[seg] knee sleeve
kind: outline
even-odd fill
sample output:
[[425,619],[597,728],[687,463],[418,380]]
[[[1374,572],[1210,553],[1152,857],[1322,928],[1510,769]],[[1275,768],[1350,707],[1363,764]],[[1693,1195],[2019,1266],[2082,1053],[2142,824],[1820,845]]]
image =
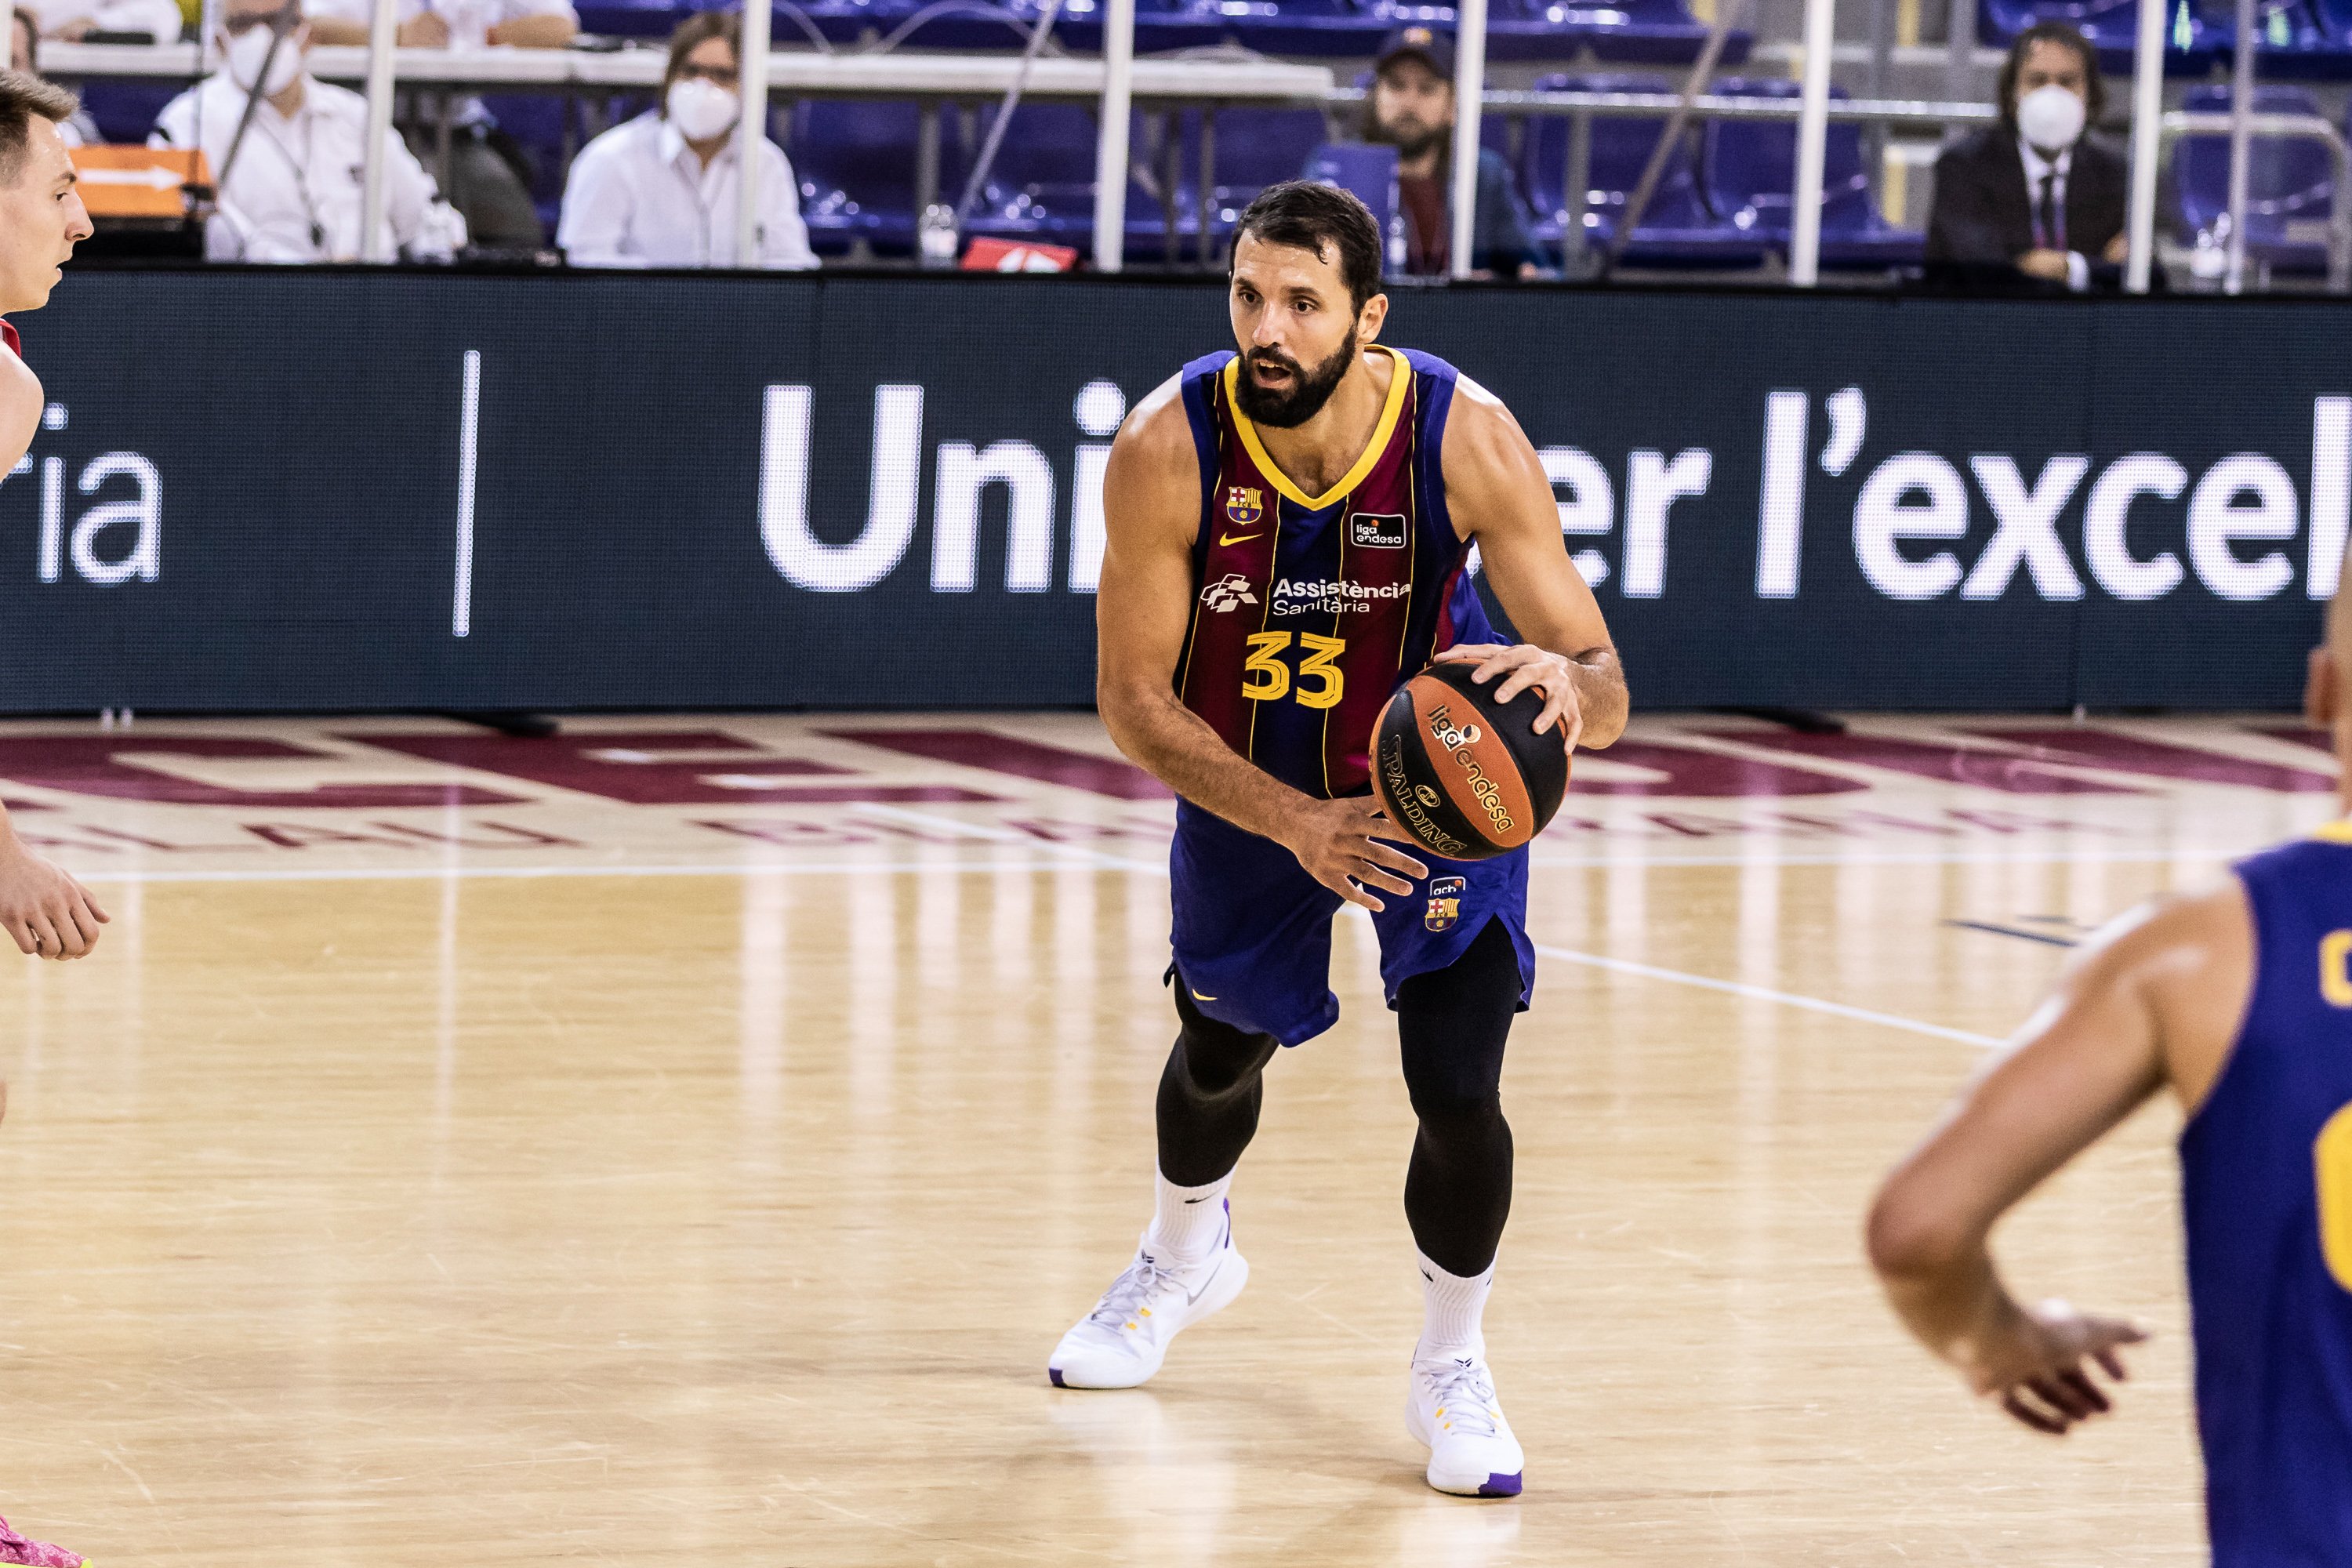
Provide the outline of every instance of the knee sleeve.
[[1220,1098],[1256,1078],[1280,1047],[1273,1036],[1249,1033],[1210,1018],[1198,1010],[1180,983],[1174,992],[1182,1028],[1170,1067],[1181,1067],[1189,1089],[1201,1097]]
[[1522,988],[1517,957],[1506,926],[1492,921],[1453,965],[1408,979],[1398,988],[1397,1009],[1403,1073],[1414,1110],[1424,1124],[1499,1117],[1499,1080],[1508,1033],[1518,1006]]

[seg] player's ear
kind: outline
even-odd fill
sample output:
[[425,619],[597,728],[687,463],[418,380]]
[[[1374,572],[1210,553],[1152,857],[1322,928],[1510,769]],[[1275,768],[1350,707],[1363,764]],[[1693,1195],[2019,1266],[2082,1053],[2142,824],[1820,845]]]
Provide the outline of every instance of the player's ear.
[[1358,316],[1357,335],[1360,344],[1369,344],[1377,341],[1384,322],[1389,302],[1385,293],[1375,293],[1366,300]]
[[2305,706],[2305,721],[2315,728],[2330,728],[2335,724],[2341,707],[2341,679],[2332,648],[2325,644],[2311,650],[2308,660]]

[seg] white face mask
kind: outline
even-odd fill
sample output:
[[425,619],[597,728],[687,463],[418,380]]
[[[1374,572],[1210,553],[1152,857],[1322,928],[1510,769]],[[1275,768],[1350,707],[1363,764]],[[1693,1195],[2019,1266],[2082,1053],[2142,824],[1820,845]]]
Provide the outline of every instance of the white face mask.
[[685,78],[673,84],[667,94],[667,110],[669,120],[688,141],[707,141],[725,133],[736,124],[741,112],[739,95],[701,78]]
[[2054,84],[2047,84],[2021,96],[2017,103],[2017,120],[2021,132],[2032,147],[2054,153],[2072,146],[2082,134],[2085,121],[2085,106],[2082,98],[2067,88]]
[[[229,38],[225,52],[227,70],[237,85],[250,91],[260,76],[274,34],[268,25],[257,25]],[[268,79],[262,87],[264,96],[274,97],[290,85],[302,69],[301,49],[296,37],[289,35],[279,46],[275,59],[270,61]]]

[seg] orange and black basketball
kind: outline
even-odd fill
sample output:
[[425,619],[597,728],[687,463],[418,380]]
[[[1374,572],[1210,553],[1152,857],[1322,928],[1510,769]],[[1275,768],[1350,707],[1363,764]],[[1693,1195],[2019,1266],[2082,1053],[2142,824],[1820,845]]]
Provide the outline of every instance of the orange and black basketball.
[[1556,814],[1568,785],[1570,763],[1558,726],[1539,734],[1531,727],[1544,707],[1543,692],[1529,687],[1507,703],[1496,703],[1493,694],[1507,677],[1498,676],[1482,687],[1472,680],[1473,663],[1432,664],[1399,689],[1386,706],[1375,731],[1372,773],[1376,796],[1387,816],[1433,855],[1461,861],[1491,858],[1528,844]]

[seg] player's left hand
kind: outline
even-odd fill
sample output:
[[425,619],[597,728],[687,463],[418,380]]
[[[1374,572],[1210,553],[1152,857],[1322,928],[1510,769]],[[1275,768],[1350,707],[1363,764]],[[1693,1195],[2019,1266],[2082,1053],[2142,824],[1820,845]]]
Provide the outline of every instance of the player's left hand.
[[1580,740],[1584,722],[1573,675],[1577,667],[1567,658],[1534,645],[1458,645],[1436,655],[1433,662],[1476,664],[1470,679],[1480,685],[1501,676],[1507,676],[1493,694],[1496,702],[1507,702],[1529,687],[1542,691],[1546,704],[1531,728],[1539,734],[1559,724],[1568,750],[1572,752]]
[[2007,1310],[2004,1325],[1978,1346],[1969,1379],[1979,1394],[1998,1397],[2002,1409],[2020,1423],[2038,1431],[2062,1436],[2073,1426],[2112,1409],[2111,1401],[2091,1376],[2084,1363],[2092,1363],[2111,1380],[2124,1381],[2127,1375],[2118,1350],[2146,1340],[2146,1332],[2126,1321],[2079,1313],[2063,1300],[2053,1299],[2031,1308]]

